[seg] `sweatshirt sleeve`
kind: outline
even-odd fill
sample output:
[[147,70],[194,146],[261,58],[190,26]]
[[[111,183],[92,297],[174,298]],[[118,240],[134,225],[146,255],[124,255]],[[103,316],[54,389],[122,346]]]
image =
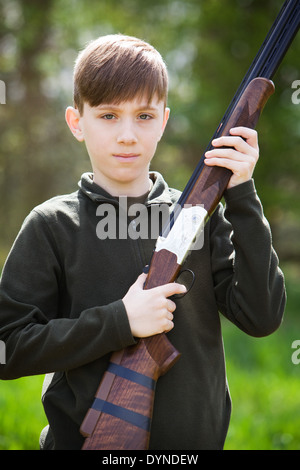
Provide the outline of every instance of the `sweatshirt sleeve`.
[[[283,274],[279,267],[279,261],[273,247],[270,226],[263,213],[263,208],[255,190],[254,181],[250,180],[225,192],[225,198],[226,206],[221,230],[215,225],[213,231],[213,248],[212,257],[215,291],[219,309],[228,319],[249,335],[258,337],[270,334],[278,328],[282,321],[286,299],[286,295]],[[224,229],[227,234],[224,238]]]
[[0,338],[6,345],[6,364],[0,364],[0,379],[13,379],[18,377],[72,369],[93,361],[110,352],[121,349],[135,343],[132,336],[125,308],[121,299],[104,306],[95,306],[82,311],[77,318],[68,318],[67,314],[62,317],[59,313],[59,293],[62,281],[62,271],[57,250],[51,234],[41,216],[33,210],[25,221],[6,261],[2,274],[0,285]]

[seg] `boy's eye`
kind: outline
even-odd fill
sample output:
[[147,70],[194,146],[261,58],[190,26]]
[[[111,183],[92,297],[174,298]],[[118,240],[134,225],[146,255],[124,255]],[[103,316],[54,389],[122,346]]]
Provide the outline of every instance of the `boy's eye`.
[[147,120],[151,119],[151,116],[149,114],[143,113],[145,114],[142,114],[138,117],[142,120]]
[[114,119],[115,116],[112,114],[108,113],[102,116],[102,118],[106,120],[110,120]]

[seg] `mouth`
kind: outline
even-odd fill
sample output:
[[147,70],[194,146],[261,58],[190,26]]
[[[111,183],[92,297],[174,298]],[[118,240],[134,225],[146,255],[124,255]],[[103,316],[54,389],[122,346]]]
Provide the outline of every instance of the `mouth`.
[[118,160],[122,162],[129,163],[135,161],[139,156],[139,154],[129,153],[126,153],[122,154],[114,154],[113,156]]

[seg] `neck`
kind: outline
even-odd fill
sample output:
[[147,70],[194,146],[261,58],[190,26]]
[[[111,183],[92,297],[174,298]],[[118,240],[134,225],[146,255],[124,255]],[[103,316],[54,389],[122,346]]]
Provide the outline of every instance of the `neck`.
[[148,175],[142,181],[134,182],[135,183],[129,182],[122,182],[118,181],[114,182],[110,181],[109,184],[101,178],[97,177],[96,173],[93,174],[93,180],[97,185],[101,187],[107,192],[114,197],[119,197],[123,196],[132,197],[139,197],[143,195],[148,192],[151,188],[153,184]]

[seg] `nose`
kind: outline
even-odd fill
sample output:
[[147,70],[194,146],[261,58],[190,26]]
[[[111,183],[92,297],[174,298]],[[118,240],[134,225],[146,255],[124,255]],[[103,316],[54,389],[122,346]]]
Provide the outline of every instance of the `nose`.
[[129,121],[126,120],[120,125],[118,134],[117,139],[117,143],[126,144],[132,144],[137,142],[137,136],[135,131],[134,124],[128,120]]

